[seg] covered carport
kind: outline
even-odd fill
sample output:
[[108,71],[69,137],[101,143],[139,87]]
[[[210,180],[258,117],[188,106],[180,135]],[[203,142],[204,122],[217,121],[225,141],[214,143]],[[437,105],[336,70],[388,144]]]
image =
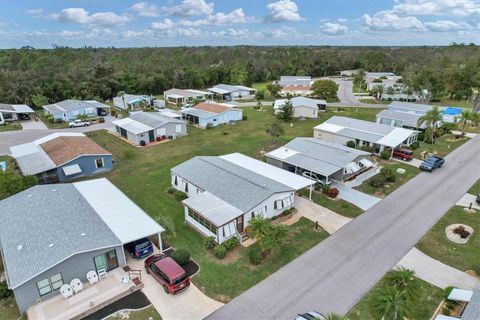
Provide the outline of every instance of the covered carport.
[[0,124],[2,124],[9,121],[15,121],[22,120],[20,116],[22,114],[26,114],[30,116],[26,118],[30,118],[34,113],[34,109],[33,111],[29,106],[21,104],[0,104]]

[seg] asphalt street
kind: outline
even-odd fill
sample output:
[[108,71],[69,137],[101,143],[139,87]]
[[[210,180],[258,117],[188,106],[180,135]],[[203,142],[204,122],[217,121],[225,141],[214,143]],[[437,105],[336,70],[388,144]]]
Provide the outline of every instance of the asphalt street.
[[260,283],[245,292],[209,316],[208,319],[293,319],[299,313],[315,310],[324,313],[334,312],[345,314],[390,270],[396,265],[423,236],[467,191],[480,177],[480,135],[457,149],[447,156],[445,166],[430,173],[421,173],[325,240],[276,272]]

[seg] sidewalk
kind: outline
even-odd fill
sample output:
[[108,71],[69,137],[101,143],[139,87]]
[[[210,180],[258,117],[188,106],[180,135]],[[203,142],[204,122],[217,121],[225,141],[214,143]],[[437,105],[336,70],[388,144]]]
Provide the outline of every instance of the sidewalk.
[[[465,136],[468,138],[475,138],[478,134],[475,133],[465,132]],[[452,133],[452,134],[456,135],[460,135],[463,133],[460,131],[453,130]]]
[[417,168],[419,168],[421,164],[424,161],[414,158],[412,160],[408,161],[404,161],[400,159],[392,157],[392,160],[405,164],[413,166]]

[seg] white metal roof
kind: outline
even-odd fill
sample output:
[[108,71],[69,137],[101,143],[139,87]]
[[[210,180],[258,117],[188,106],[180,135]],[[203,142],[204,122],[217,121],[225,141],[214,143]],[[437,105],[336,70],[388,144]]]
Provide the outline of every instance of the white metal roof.
[[34,143],[27,143],[19,145],[10,147],[11,154],[15,159],[23,174],[26,175],[33,175],[50,170],[55,168],[56,166],[50,158],[43,149]]
[[395,129],[384,137],[380,139],[377,143],[385,146],[392,147],[396,147],[411,136],[415,131],[409,130],[410,129],[399,128],[395,128]]
[[72,165],[63,167],[63,170],[66,176],[72,175],[75,174],[82,172],[82,171],[78,164],[76,164]]
[[469,302],[470,301],[474,291],[461,289],[454,288],[451,292],[448,297],[448,300],[461,301],[465,302]]
[[44,143],[55,139],[61,137],[81,137],[86,136],[82,133],[76,132],[58,132],[46,136],[42,138],[36,140],[33,142],[37,145],[40,145]]
[[290,157],[299,153],[298,151],[293,150],[286,147],[281,147],[279,148],[274,150],[268,153],[268,155],[278,159],[284,160]]
[[234,153],[225,155],[219,157],[241,167],[278,182],[284,185],[294,189],[299,190],[314,184],[315,182],[311,180],[274,166],[266,163],[244,155],[240,153]]
[[125,118],[123,119],[117,120],[112,122],[113,124],[122,128],[134,134],[138,134],[146,132],[155,129],[153,128],[136,121],[129,118]]
[[219,227],[225,224],[243,214],[243,211],[217,197],[211,193],[206,191],[182,201],[182,203],[199,213],[217,226]]
[[122,243],[125,244],[139,239],[148,236],[160,233],[165,230],[115,186],[105,178],[101,178],[82,182],[72,183],[75,187]]
[[318,130],[325,131],[335,133],[343,129],[345,127],[329,123],[323,123],[313,128]]
[[[34,109],[33,111],[29,106],[22,104],[12,104],[14,105],[10,105],[13,110],[5,110],[5,112],[10,113],[34,113]],[[0,109],[2,109],[1,106]]]

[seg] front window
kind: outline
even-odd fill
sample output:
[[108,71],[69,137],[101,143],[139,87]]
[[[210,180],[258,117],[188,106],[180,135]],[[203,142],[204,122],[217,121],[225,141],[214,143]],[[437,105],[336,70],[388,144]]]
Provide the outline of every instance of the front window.
[[63,280],[62,275],[61,273],[57,273],[48,278],[46,278],[37,282],[37,288],[39,292],[40,296],[42,296],[60,288],[63,284]]
[[51,292],[52,290],[48,277],[47,279],[44,279],[38,282],[37,281],[37,286],[40,296],[42,296]]
[[104,163],[103,158],[99,158],[95,160],[96,167],[98,168],[102,168],[104,167]]
[[188,211],[188,215],[200,224],[210,231],[215,234],[217,233],[217,227],[209,221],[207,220],[201,215],[189,208]]

